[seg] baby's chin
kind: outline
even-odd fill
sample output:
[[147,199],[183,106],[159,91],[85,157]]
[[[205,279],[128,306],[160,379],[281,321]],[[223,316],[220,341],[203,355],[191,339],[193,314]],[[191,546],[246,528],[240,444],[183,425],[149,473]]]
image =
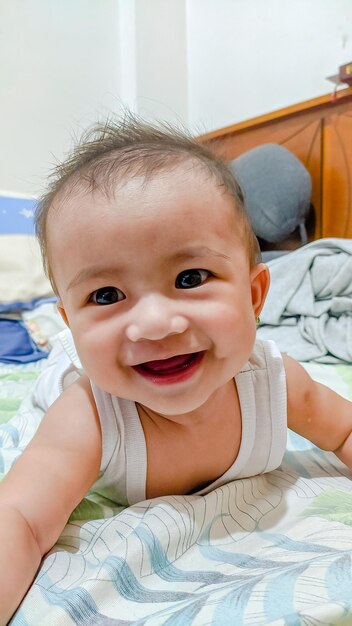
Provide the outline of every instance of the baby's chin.
[[[155,402],[141,399],[141,401],[135,400],[137,407],[140,406],[147,413],[157,415],[179,423],[189,423],[192,419],[196,419],[197,416],[201,417],[205,406],[209,398],[209,394],[203,394],[193,398],[187,397],[187,393],[180,391],[178,395],[180,396],[174,400],[168,399],[157,399]],[[184,398],[180,397],[184,394]]]

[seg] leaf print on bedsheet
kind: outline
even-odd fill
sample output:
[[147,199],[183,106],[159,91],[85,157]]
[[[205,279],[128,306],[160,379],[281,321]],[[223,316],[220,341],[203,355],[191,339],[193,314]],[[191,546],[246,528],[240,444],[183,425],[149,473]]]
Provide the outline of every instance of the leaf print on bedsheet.
[[244,582],[233,591],[232,591],[219,600],[216,606],[211,624],[214,626],[242,626],[244,623],[244,613],[250,600],[254,588],[257,583],[257,580]]
[[134,621],[111,618],[103,615],[99,615],[99,616],[84,626],[144,626],[145,620],[136,622],[137,621],[133,620]]
[[349,389],[349,399],[352,399],[352,368],[349,366],[343,365],[339,365],[338,367],[337,365],[338,372],[343,380],[347,385]]
[[22,452],[19,446],[20,442],[20,431],[10,422],[0,425],[0,470],[1,474],[6,474],[9,465],[6,458],[6,454],[8,454],[8,449],[10,449],[10,453],[12,452],[14,459]]
[[38,367],[38,362],[34,362],[23,365],[16,364],[10,365],[0,364],[0,425],[8,422],[17,412],[23,399],[28,396],[40,372],[43,368],[43,363]]
[[268,623],[272,621],[281,619],[287,615],[291,620],[294,615],[296,607],[294,606],[295,590],[298,577],[310,566],[310,561],[303,563],[290,563],[283,565],[279,574],[271,578],[265,588],[263,601],[265,618],[267,619]]
[[[327,621],[323,620],[310,620],[307,613],[321,610],[322,606],[326,607],[326,592],[329,588],[329,598],[333,604],[337,604],[341,607],[342,600],[344,610],[350,608],[352,583],[351,561],[350,556],[332,547],[307,541],[295,540],[280,534],[263,532],[263,538],[269,540],[268,548],[274,549],[277,547],[288,552],[289,556],[294,554],[301,561],[297,563],[285,562],[285,553],[281,552],[282,563],[279,575],[274,577],[269,574],[270,578],[269,582],[263,590],[265,621],[259,622],[264,624],[284,618],[287,625],[306,624],[325,624],[331,626],[338,622],[329,619],[330,609],[326,609],[326,615]],[[342,586],[337,593],[338,585]]]
[[328,567],[326,575],[326,585],[328,596],[333,602],[343,602],[344,608],[352,609],[352,569],[351,556],[348,554],[344,554],[338,558]]
[[221,572],[201,570],[182,570],[176,567],[170,562],[159,541],[155,535],[150,530],[146,525],[144,528],[140,527],[135,530],[142,543],[147,546],[152,568],[152,573],[156,574],[162,579],[169,582],[201,583],[201,586],[223,583],[227,583],[231,581],[233,577],[227,575],[221,574]]
[[[210,528],[208,527],[203,537],[203,542],[200,549],[205,558],[232,565],[243,570],[238,582],[231,585],[231,592],[218,602],[214,615],[212,626],[232,625],[236,615],[236,626],[246,622],[244,616],[246,610],[254,601],[252,594],[255,587],[255,596],[262,594],[263,598],[263,619],[262,624],[287,616],[289,624],[300,623],[296,618],[295,593],[296,583],[299,578],[316,558],[328,556],[336,553],[334,549],[307,541],[298,541],[277,533],[261,532],[259,537],[270,544],[265,548],[280,548],[279,559],[269,559],[256,557],[249,554],[234,552],[220,549],[210,543]],[[304,561],[300,554],[306,554]],[[272,549],[271,554],[276,554]]]
[[58,606],[64,610],[70,617],[75,625],[80,626],[85,626],[94,622],[99,613],[97,606],[90,593],[85,589],[81,587],[77,587],[72,589],[64,589],[54,584],[48,575],[43,574],[40,579],[40,589],[45,599],[49,605]]
[[163,626],[190,626],[193,622],[194,618],[198,615],[201,610],[206,603],[208,596],[204,596],[200,599],[195,599],[191,602],[185,607],[172,613],[172,615],[165,621],[163,621]]
[[105,518],[104,512],[104,508],[99,504],[86,497],[82,500],[70,515],[69,522],[78,521],[100,519]]
[[340,490],[329,489],[317,496],[309,506],[305,510],[301,516],[310,517],[316,516],[331,521],[339,522],[352,527],[352,493],[347,492]]
[[322,554],[339,553],[339,550],[331,547],[307,541],[295,540],[279,533],[274,533],[266,531],[262,531],[261,534],[262,538],[270,541],[271,542],[268,547],[274,547],[278,546],[289,552],[300,553],[318,553]]
[[174,602],[191,598],[193,594],[185,592],[176,592],[165,590],[154,591],[142,586],[133,573],[131,569],[125,560],[119,557],[113,556],[109,556],[104,562],[103,567],[109,574],[111,580],[114,584],[118,593],[125,599],[140,603],[167,602]]
[[12,618],[9,623],[9,626],[30,626],[29,622],[28,622],[23,613],[22,609],[20,608]]
[[212,525],[216,522],[217,518],[214,518],[214,521],[206,527],[200,541],[199,548],[201,553],[207,560],[216,561],[223,563],[227,563],[239,568],[254,570],[256,574],[258,570],[266,570],[269,568],[278,569],[281,565],[280,561],[259,558],[252,556],[248,553],[229,551],[218,548],[212,544],[210,538]]
[[9,423],[2,425],[0,429],[0,446],[2,447],[6,446],[15,448],[19,447],[20,443],[20,436],[21,434],[17,426],[10,422]]
[[7,423],[16,413],[20,405],[21,400],[13,398],[0,398],[0,423]]
[[87,494],[70,515],[69,522],[89,520],[96,520],[110,518],[122,512],[127,507],[122,505],[117,505],[116,503],[105,497],[92,491]]

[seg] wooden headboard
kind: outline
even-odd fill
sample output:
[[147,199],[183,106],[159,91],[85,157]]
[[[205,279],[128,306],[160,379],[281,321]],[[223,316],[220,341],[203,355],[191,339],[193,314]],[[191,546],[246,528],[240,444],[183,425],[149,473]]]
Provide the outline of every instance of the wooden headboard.
[[250,149],[264,143],[277,143],[286,147],[300,159],[312,176],[312,201],[315,211],[315,224],[312,238],[329,237],[337,237],[352,238],[352,87],[339,91],[333,98],[330,94],[225,128],[203,135],[199,138],[227,160],[231,160]]

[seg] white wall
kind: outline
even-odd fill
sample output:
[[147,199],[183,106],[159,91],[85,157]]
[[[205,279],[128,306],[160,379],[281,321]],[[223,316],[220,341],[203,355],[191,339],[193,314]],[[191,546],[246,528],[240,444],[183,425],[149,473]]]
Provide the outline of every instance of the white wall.
[[117,106],[120,93],[120,74],[118,28],[118,3],[113,0],[0,0],[0,55],[1,77],[0,118],[0,189],[36,193],[41,189],[44,177],[56,157],[61,158],[71,144],[72,134],[103,112],[105,107]]
[[135,108],[145,119],[162,119],[166,121],[174,122],[179,119],[184,122],[188,120],[188,94],[186,24],[186,8],[184,0],[135,0],[135,26],[136,96]]
[[190,126],[204,131],[221,127],[327,93],[334,87],[324,77],[337,73],[338,66],[352,60],[352,0],[187,0],[188,84],[188,122]]
[[77,134],[93,120],[126,106],[148,118],[185,122],[195,133],[221,127],[326,93],[333,87],[324,78],[336,72],[339,65],[352,60],[352,0],[0,0],[0,189],[35,194],[41,191],[47,173],[56,159],[61,159],[72,144],[72,136]]

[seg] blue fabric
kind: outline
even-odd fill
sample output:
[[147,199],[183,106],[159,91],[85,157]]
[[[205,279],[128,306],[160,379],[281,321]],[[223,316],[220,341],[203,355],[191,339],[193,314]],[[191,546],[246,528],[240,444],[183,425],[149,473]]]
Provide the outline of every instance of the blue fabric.
[[15,197],[4,195],[0,195],[0,234],[6,234],[4,235],[15,234],[34,235],[34,224],[33,219],[37,202],[35,199],[22,197]]
[[0,318],[0,362],[7,363],[25,363],[38,360],[47,357],[47,353],[39,349],[32,340],[26,329],[20,321],[2,318]]
[[36,298],[32,300],[28,301],[19,301],[0,304],[0,314],[8,313],[10,312],[14,312],[29,311],[40,305],[57,301],[57,296],[47,298]]

